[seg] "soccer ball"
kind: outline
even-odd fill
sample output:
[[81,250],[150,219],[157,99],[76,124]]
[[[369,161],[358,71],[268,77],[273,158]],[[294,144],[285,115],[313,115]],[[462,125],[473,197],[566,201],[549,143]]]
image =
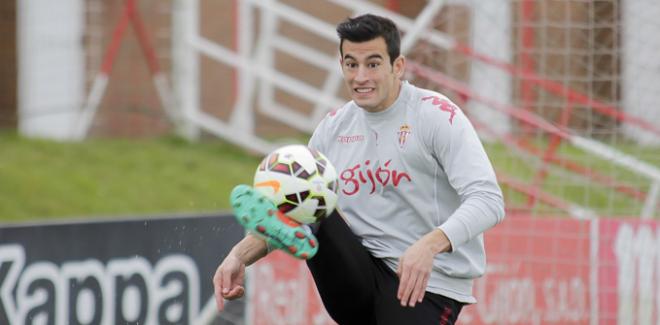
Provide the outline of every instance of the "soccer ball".
[[334,210],[337,200],[337,192],[338,184],[336,170],[324,155],[318,151],[302,145],[288,145],[275,150],[264,158],[257,169],[254,179],[254,188],[273,201],[281,212],[300,223],[306,224],[320,221],[329,215]]

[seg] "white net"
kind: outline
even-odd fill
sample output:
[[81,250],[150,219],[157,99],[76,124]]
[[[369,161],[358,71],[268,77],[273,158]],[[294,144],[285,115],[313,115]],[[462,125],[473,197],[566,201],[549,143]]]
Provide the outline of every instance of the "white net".
[[[615,216],[658,215],[657,202],[653,203],[658,180],[652,177],[657,172],[660,160],[657,148],[660,137],[660,119],[657,112],[658,78],[651,72],[658,63],[649,60],[654,44],[639,34],[637,25],[643,26],[649,37],[660,30],[660,24],[644,17],[660,9],[660,3],[649,1],[520,1],[498,2],[510,11],[475,9],[471,2],[454,1],[435,17],[434,28],[448,34],[460,43],[457,47],[441,48],[420,41],[409,57],[442,75],[441,81],[426,74],[416,74],[414,82],[444,92],[460,103],[471,116],[481,134],[496,141],[488,145],[491,155],[505,185],[510,209],[527,214],[584,214],[581,207],[600,215]],[[523,112],[567,132],[568,136],[507,113],[511,125],[502,128],[503,119],[480,118],[484,107],[493,110],[493,94],[509,94],[509,101],[500,103]],[[605,144],[609,150],[622,152],[641,163],[626,168],[601,154],[580,150],[570,144],[573,134]],[[476,74],[474,66],[481,64],[504,74],[486,81],[473,80],[494,74]],[[450,87],[444,78],[463,83],[466,88]],[[633,75],[645,80],[655,78],[655,83],[640,84]],[[654,171],[651,175],[638,171],[650,166]],[[501,34],[505,35],[495,42],[488,34]],[[508,46],[511,51],[501,57],[502,47]],[[475,83],[484,85],[486,92],[474,87]]]

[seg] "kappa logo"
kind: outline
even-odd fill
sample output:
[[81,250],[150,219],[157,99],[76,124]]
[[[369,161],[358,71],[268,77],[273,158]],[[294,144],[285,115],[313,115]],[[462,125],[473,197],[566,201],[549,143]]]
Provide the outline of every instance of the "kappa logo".
[[341,107],[337,108],[334,108],[329,111],[327,115],[327,116],[332,117],[333,117],[337,114],[340,109],[341,111]]
[[408,137],[411,133],[411,127],[406,124],[402,124],[404,125],[401,125],[398,132],[397,131],[398,136],[398,140],[400,148],[403,148],[406,142]]
[[346,136],[342,135],[338,135],[340,136],[337,136],[337,142],[344,144],[348,144],[358,142],[362,142],[366,139],[364,135],[350,135]]
[[458,109],[452,102],[446,99],[438,97],[439,96],[429,96],[421,98],[423,102],[427,100],[432,99],[432,104],[441,110],[450,113],[449,120],[450,125],[453,124],[453,120],[455,116]]
[[48,260],[38,260],[28,264],[26,251],[21,244],[0,245],[0,321],[3,324],[198,324],[203,318],[200,308],[200,286],[199,271],[194,260],[189,256],[181,254],[171,254],[154,261],[138,255],[121,258],[113,258],[106,262],[93,258],[56,262]]

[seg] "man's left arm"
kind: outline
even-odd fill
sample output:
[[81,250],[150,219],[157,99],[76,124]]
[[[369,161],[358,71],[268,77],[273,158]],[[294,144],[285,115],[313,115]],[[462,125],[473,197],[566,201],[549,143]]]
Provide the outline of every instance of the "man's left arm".
[[451,251],[451,244],[444,232],[441,229],[437,228],[424,236],[407,249],[402,256],[399,261],[397,272],[400,280],[397,297],[400,301],[402,306],[414,307],[416,303],[421,302],[424,296],[432,268],[435,255],[446,252]]
[[425,292],[433,265],[434,258],[438,254],[452,251],[501,221],[504,217],[504,205],[501,191],[498,185],[493,168],[477,135],[469,121],[457,107],[455,117],[450,121],[445,118],[440,110],[432,111],[430,116],[423,121],[433,123],[428,137],[432,151],[444,170],[451,185],[456,191],[462,203],[444,223],[424,236],[407,249],[400,259],[397,273],[400,279],[398,298],[403,306],[414,306],[416,302],[421,302]]

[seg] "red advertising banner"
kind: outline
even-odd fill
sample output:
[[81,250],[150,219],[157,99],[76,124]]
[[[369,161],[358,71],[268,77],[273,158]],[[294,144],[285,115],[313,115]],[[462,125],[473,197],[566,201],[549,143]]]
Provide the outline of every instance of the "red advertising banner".
[[657,221],[644,221],[632,219],[630,220],[600,220],[598,224],[599,232],[597,257],[599,301],[598,309],[599,324],[660,324],[660,228]]
[[277,250],[248,269],[250,277],[247,310],[247,323],[254,325],[316,325],[335,324],[324,309],[313,280],[305,263],[295,259]]
[[[480,324],[657,324],[660,320],[660,229],[657,221],[643,221],[635,219],[579,220],[563,218],[508,218],[503,223],[488,231],[485,237],[488,260],[487,274],[475,281],[474,294],[479,303],[465,307],[459,319],[459,323]],[[254,324],[334,324],[323,309],[306,265],[281,253],[275,253],[253,266],[247,318]]]
[[479,303],[464,308],[460,320],[465,323],[478,324],[588,324],[591,306],[590,277],[590,222],[566,219],[510,218],[488,232],[485,237],[488,262],[487,272],[485,276],[475,281],[474,294]]

